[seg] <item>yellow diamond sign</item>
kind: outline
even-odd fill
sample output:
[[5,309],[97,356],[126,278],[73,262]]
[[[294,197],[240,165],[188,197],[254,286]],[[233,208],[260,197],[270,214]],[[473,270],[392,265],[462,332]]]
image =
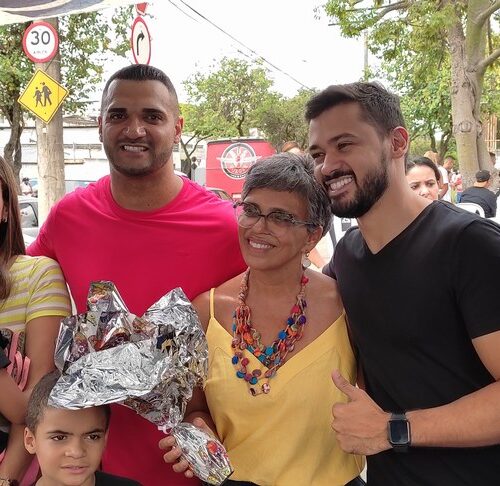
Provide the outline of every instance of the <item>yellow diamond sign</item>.
[[29,82],[26,88],[17,101],[43,121],[48,124],[68,94],[68,90],[61,86],[58,82],[41,70],[37,70]]

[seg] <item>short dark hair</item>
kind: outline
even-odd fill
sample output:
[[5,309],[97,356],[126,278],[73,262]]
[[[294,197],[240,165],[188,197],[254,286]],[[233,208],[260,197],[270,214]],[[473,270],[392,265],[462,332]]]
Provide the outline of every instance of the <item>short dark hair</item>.
[[[47,374],[37,383],[32,392],[28,402],[26,418],[26,426],[34,433],[42,418],[44,413],[47,408],[49,408],[48,402],[50,394],[60,376],[59,371],[54,371]],[[109,425],[110,415],[110,409],[109,405],[103,405],[98,407],[103,411],[105,418],[105,427],[107,431]]]
[[246,176],[242,192],[242,201],[246,198],[250,191],[264,188],[279,191],[295,193],[302,197],[307,204],[308,212],[307,220],[312,225],[307,229],[312,232],[315,228],[322,226],[324,236],[330,227],[332,217],[331,208],[331,203],[324,187],[318,183],[314,176],[314,166],[312,158],[306,154],[296,154],[288,152],[283,152],[259,160],[251,167]]
[[437,166],[432,160],[424,156],[420,156],[422,157],[417,157],[410,161],[406,163],[405,170],[406,175],[410,170],[416,166],[425,166],[433,170],[434,174],[436,178],[436,181],[440,182],[441,175]]
[[490,171],[486,170],[481,170],[477,172],[476,171],[475,177],[477,182],[486,182],[490,180],[491,176],[491,175]]
[[116,80],[143,81],[159,81],[166,87],[174,100],[177,111],[179,111],[178,98],[175,88],[169,77],[161,70],[153,66],[141,64],[133,64],[116,71],[108,80],[104,88],[101,100],[101,111],[111,83]]
[[348,103],[358,103],[367,122],[373,126],[381,136],[385,136],[393,129],[399,126],[406,127],[400,106],[399,97],[385,89],[380,83],[374,82],[356,82],[354,83],[339,85],[332,85],[315,95],[307,102],[305,116],[307,123],[316,118],[325,111],[337,105]]

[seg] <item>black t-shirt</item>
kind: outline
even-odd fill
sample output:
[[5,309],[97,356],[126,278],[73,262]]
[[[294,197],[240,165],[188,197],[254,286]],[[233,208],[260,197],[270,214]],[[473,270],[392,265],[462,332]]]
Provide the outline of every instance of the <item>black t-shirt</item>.
[[[102,472],[103,471],[95,471],[95,486],[143,486],[139,482],[130,479],[117,476]],[[36,482],[31,485],[36,486]]]
[[7,367],[10,363],[10,362],[6,355],[4,350],[8,344],[8,342],[6,338],[0,333],[0,369]]
[[490,218],[496,216],[497,206],[497,196],[491,191],[485,188],[479,187],[470,187],[462,192],[462,194],[460,198],[460,202],[465,202],[478,204],[483,208],[485,213],[485,217]]
[[[500,227],[491,221],[463,211],[447,203],[433,202],[401,233],[376,254],[370,252],[358,228],[350,229],[337,245],[334,259],[324,272],[336,277],[347,313],[354,343],[358,349],[368,394],[386,411],[396,412],[435,407],[449,403],[495,381],[481,362],[471,342],[475,338],[500,329],[498,306],[500,263]],[[500,446],[479,448],[411,448],[407,454],[387,451],[368,458],[368,485],[373,486],[449,486],[498,484],[500,480]]]
[[134,480],[121,477],[102,472],[103,471],[96,471],[95,476],[96,477],[95,486],[141,486],[141,484]]

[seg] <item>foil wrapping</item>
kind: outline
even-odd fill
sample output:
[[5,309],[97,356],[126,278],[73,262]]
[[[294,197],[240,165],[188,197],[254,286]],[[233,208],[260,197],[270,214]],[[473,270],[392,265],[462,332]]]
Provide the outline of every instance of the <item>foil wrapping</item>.
[[55,358],[56,365],[62,374],[51,393],[48,405],[60,408],[76,409],[114,403],[119,403],[129,407],[161,429],[179,438],[183,452],[196,475],[210,484],[221,484],[232,472],[224,448],[217,440],[192,426],[181,422],[195,386],[203,386],[208,372],[208,348],[205,336],[197,315],[181,288],[175,288],[150,307],[141,318],[129,312],[113,282],[102,281],[91,284],[87,301],[87,312],[63,319],[56,345]]
[[173,428],[171,433],[175,438],[178,445],[181,449],[195,475],[207,483],[214,485],[220,485],[233,473],[229,459],[225,450],[221,443],[216,439],[207,435],[206,433],[189,423],[182,423]]

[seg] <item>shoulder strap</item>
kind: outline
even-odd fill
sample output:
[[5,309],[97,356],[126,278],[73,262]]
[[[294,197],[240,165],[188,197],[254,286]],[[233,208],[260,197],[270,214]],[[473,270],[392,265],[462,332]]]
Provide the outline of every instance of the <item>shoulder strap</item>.
[[214,308],[214,300],[215,288],[211,288],[210,291],[209,303],[210,307],[210,319],[214,318],[215,317]]

